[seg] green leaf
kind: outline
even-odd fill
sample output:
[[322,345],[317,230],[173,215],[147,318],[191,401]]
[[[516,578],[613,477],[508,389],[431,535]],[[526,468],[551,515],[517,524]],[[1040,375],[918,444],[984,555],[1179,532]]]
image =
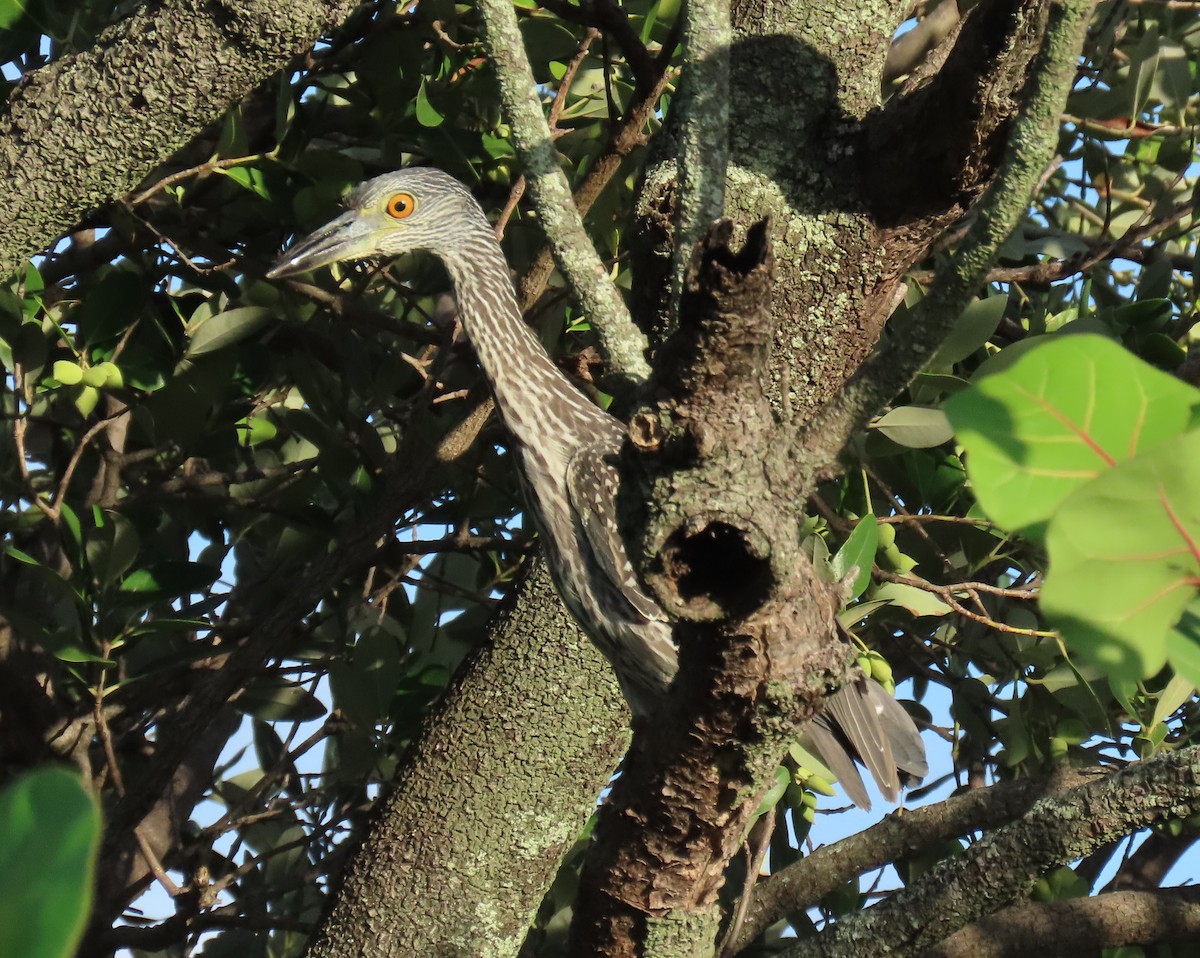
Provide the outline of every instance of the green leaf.
[[991,296],[968,305],[946,339],[942,342],[929,366],[933,369],[945,369],[969,357],[989,341],[1003,317],[1008,301],[1008,293]]
[[847,599],[858,598],[870,583],[872,567],[879,539],[878,526],[874,515],[869,513],[861,518],[832,561],[832,569],[839,582],[845,578],[851,569],[856,567],[858,571]]
[[63,385],[69,386],[78,385],[83,379],[83,370],[76,362],[68,360],[55,360],[52,369],[52,377]]
[[1200,597],[1194,599],[1185,610],[1167,638],[1167,654],[1172,666],[1178,674],[1196,687],[1200,687]]
[[85,288],[83,299],[74,317],[83,340],[90,345],[114,340],[134,322],[142,309],[146,298],[146,285],[144,277],[133,269],[121,268],[113,270]]
[[435,109],[429,100],[425,82],[423,78],[417,93],[415,107],[417,120],[423,126],[429,128],[436,128],[444,122],[444,116]]
[[1133,53],[1129,73],[1128,89],[1132,95],[1129,112],[1129,120],[1131,124],[1139,118],[1145,105],[1155,78],[1158,62],[1158,56],[1160,39],[1157,30],[1151,26],[1144,35]]
[[243,430],[242,444],[254,446],[275,438],[278,433],[278,429],[272,420],[265,413],[247,419],[240,420],[236,425],[239,430]]
[[775,771],[774,782],[763,795],[755,814],[757,816],[761,815],[775,807],[782,798],[791,782],[791,774],[785,766],[778,766]]
[[1158,70],[1156,81],[1153,85],[1153,95],[1164,105],[1165,118],[1182,125],[1187,124],[1186,113],[1192,90],[1191,72],[1189,68],[1192,58],[1187,49],[1180,44],[1164,38],[1160,41]]
[[887,601],[894,605],[904,608],[917,616],[943,616],[952,612],[951,607],[935,594],[913,586],[901,583],[888,582],[879,586],[870,597],[875,600]]
[[874,422],[873,427],[898,444],[911,448],[927,448],[940,445],[953,437],[954,431],[942,409],[916,406],[901,406],[893,409]]
[[1195,495],[1195,476],[1200,475],[1200,432],[1192,432],[1175,442],[1158,446],[1102,474],[1067,497],[1051,520],[1046,537],[1050,565],[1040,599],[1043,612],[1060,629],[1068,646],[1115,674],[1133,680],[1154,675],[1166,662],[1168,637],[1200,587],[1200,502]]
[[856,876],[840,885],[824,895],[821,900],[821,906],[839,917],[852,915],[861,909],[863,901],[858,877]]
[[330,671],[330,685],[336,707],[342,710],[359,728],[370,728],[386,719],[403,675],[402,659],[406,643],[401,630],[397,627],[396,634],[384,628],[372,627],[362,632],[347,661],[334,664]]
[[232,158],[245,155],[249,150],[249,140],[244,119],[241,110],[235,107],[227,111],[223,119],[221,133],[214,154],[215,158]]
[[100,395],[99,391],[95,387],[85,385],[80,390],[74,402],[76,408],[83,417],[89,416],[94,410],[99,401]]
[[1196,685],[1187,678],[1181,675],[1173,675],[1158,699],[1150,724],[1154,725],[1164,721],[1168,718],[1186,701],[1196,692]]
[[217,170],[247,190],[269,201],[271,197],[263,171],[257,168],[249,166],[241,166]]
[[26,0],[0,0],[0,29],[8,29],[18,22],[25,14]]
[[148,593],[166,597],[172,597],[204,591],[220,576],[220,570],[206,564],[180,561],[166,561],[149,568],[139,569],[130,574],[120,585],[119,592],[140,594]]
[[267,324],[273,316],[273,311],[265,307],[248,306],[236,308],[208,317],[195,326],[189,325],[189,343],[185,353],[186,358],[193,359],[236,343],[252,335]]
[[1200,392],[1140,361],[1118,345],[1097,335],[1052,336],[1020,357],[1010,368],[981,379],[972,389],[949,398],[944,407],[968,456],[968,474],[980,505],[992,520],[1005,528],[1038,536],[1062,499],[1084,483],[1141,450],[1185,431],[1200,409]]
[[245,688],[234,704],[239,709],[263,721],[306,721],[321,717],[326,711],[325,706],[311,693],[296,682],[277,676],[264,676]]
[[23,776],[0,793],[0,930],[0,958],[66,958],[74,954],[90,911],[94,864],[99,842],[100,818],[99,808],[74,774],[61,767],[45,767]]
[[136,529],[124,516],[114,512],[106,512],[104,523],[89,534],[85,550],[91,572],[102,589],[114,582],[128,570],[138,555],[141,543]]

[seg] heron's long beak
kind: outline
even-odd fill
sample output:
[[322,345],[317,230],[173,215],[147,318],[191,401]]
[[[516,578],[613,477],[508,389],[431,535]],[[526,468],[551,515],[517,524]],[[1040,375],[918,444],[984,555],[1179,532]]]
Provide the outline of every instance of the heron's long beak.
[[339,216],[288,249],[266,275],[269,279],[277,279],[312,270],[335,262],[368,258],[378,254],[378,229],[369,216],[353,210]]

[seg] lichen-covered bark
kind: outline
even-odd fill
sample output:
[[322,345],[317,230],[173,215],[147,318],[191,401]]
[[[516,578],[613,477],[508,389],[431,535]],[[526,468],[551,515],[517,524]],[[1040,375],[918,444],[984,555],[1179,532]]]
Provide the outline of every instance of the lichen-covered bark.
[[308,953],[311,958],[379,958],[400,954],[496,958],[516,954],[545,891],[627,744],[626,718],[610,668],[566,613],[540,560],[492,631],[493,642],[474,657],[442,706],[432,715],[389,795],[382,800],[372,828],[350,864],[343,887]]
[[[1019,107],[1047,4],[1041,0],[986,0],[968,18],[941,70],[924,77],[880,107],[880,73],[900,9],[869,0],[848,4],[780,4],[757,0],[733,3],[734,44],[731,56],[731,155],[724,213],[743,228],[769,215],[778,265],[774,309],[777,324],[774,367],[777,384],[785,379],[797,423],[805,422],[837,391],[869,354],[904,290],[903,273],[924,257],[943,230],[962,216],[995,175],[1011,118]],[[665,214],[671,210],[675,175],[669,156],[649,168],[638,210],[642,285],[652,291],[634,290],[642,324],[661,323],[668,312],[653,292],[670,238]]]
[[771,319],[770,298],[772,262],[762,223],[752,228],[741,251],[729,249],[730,223],[723,221],[709,234],[689,275],[678,328],[661,350],[644,405],[632,416],[626,474],[630,541],[642,543],[647,582],[662,605],[681,616],[674,633],[680,647],[680,672],[660,713],[640,729],[597,828],[597,842],[584,873],[572,929],[573,955],[633,956],[652,940],[662,956],[701,954],[715,947],[717,892],[792,734],[819,709],[825,691],[844,682],[848,657],[835,635],[836,590],[820,580],[800,549],[790,477],[763,467],[778,436],[767,395]]
[[[695,379],[719,378],[761,352],[752,331],[774,329],[776,369],[786,369],[795,419],[778,427],[769,407],[746,403],[734,383],[712,405],[698,404],[687,388],[678,388],[630,422],[633,445],[664,459],[676,448],[708,463],[667,463],[630,496],[646,500],[642,509],[625,508],[627,535],[645,579],[665,606],[680,616],[681,673],[651,741],[639,736],[601,827],[605,844],[588,866],[573,933],[579,954],[633,955],[638,943],[683,912],[701,915],[711,906],[731,836],[741,838],[748,820],[738,814],[763,785],[773,734],[808,714],[824,683],[837,684],[828,602],[809,568],[797,567],[792,580],[756,573],[737,594],[756,608],[731,608],[718,575],[706,581],[700,603],[678,573],[692,578],[704,557],[677,559],[682,545],[721,524],[734,570],[761,561],[775,574],[774,555],[790,555],[796,520],[821,468],[830,466],[849,436],[845,430],[798,430],[799,442],[778,441],[837,396],[874,347],[909,266],[925,254],[945,226],[963,213],[995,177],[1002,157],[1026,170],[1024,156],[1005,149],[1010,120],[1026,97],[1037,102],[1047,82],[1065,97],[1056,80],[1074,69],[1078,37],[1058,45],[1054,31],[1030,96],[1029,74],[1048,21],[1046,0],[990,0],[958,38],[965,45],[946,60],[940,83],[913,90],[868,125],[894,12],[861,4],[857,9],[784,7],[747,0],[734,6],[735,43],[730,63],[734,103],[726,213],[752,237],[762,216],[770,216],[777,270],[775,284],[758,297],[732,294],[720,270],[701,270],[692,309],[705,312],[704,294],[720,302],[716,312],[741,317],[747,342],[709,336],[694,353],[676,354],[676,331],[658,355],[652,389],[674,362]],[[920,116],[928,126],[934,105],[948,108],[953,130],[935,137],[951,155],[921,202],[891,201],[858,150],[895,148],[897,137],[916,134],[893,117]],[[643,247],[655,255],[641,282],[661,265],[671,226],[671,162],[666,158],[647,174],[641,199]],[[754,672],[755,659],[781,648],[797,649],[798,675],[789,704],[753,696],[771,670]],[[891,186],[903,191],[919,178],[928,154],[916,149],[898,152],[888,169]],[[782,509],[771,479],[787,476],[790,497]],[[679,942],[677,954],[704,953],[706,942]],[[725,658],[714,670],[705,664],[710,645]],[[1015,202],[1025,204],[1033,187],[1023,178]],[[920,342],[931,349],[947,330],[940,327]],[[1034,139],[1040,163],[1050,159],[1041,139]],[[978,254],[991,259],[997,246],[982,242]],[[680,311],[680,330],[692,320],[685,302]],[[1027,122],[1044,126],[1040,105]],[[660,309],[652,293],[640,303]],[[640,476],[632,459],[625,477]]]
[[4,209],[5,229],[0,237],[0,277],[12,274],[23,260],[41,250],[100,205],[128,193],[158,165],[299,52],[308,49],[321,34],[342,20],[355,5],[347,0],[303,0],[282,4],[268,0],[197,3],[172,0],[149,4],[105,36],[93,48],[51,63],[27,77],[10,95],[0,114],[0,209]]
[[958,929],[1027,894],[1037,879],[1056,867],[1086,855],[1106,843],[1168,819],[1189,817],[1200,807],[1200,750],[1193,746],[1127,767],[1106,778],[1040,800],[1019,820],[984,837],[957,857],[949,859],[926,878],[786,953],[786,958],[851,958],[882,941],[888,943],[888,955],[918,956]]
[[[864,356],[886,315],[873,300],[879,287],[880,253],[862,199],[862,185],[852,174],[852,130],[879,101],[879,74],[898,11],[886,3],[818,3],[815,8],[745,0],[734,4],[735,53],[733,60],[733,151],[726,214],[742,225],[770,214],[778,268],[774,302],[776,369],[786,366],[793,405],[800,415],[820,404]],[[772,63],[772,70],[757,69],[760,63]]]

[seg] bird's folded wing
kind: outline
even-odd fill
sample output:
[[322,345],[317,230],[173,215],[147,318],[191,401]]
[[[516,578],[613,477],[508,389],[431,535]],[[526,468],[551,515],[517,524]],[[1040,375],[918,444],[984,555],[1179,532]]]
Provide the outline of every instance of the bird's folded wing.
[[924,778],[928,773],[928,764],[924,745],[918,729],[904,707],[878,683],[870,680],[864,680],[867,693],[879,717],[882,728],[889,741],[895,764],[899,769],[917,778]]
[[882,720],[879,703],[869,689],[875,683],[866,678],[860,678],[827,699],[826,713],[846,737],[878,785],[882,794],[890,801],[895,801],[899,794],[900,784],[890,738]]
[[871,810],[871,802],[864,783],[856,765],[848,753],[845,745],[831,729],[827,715],[818,715],[803,731],[801,743],[827,766],[852,802],[861,809]]
[[620,441],[619,427],[613,420],[618,432],[581,448],[572,456],[567,468],[567,481],[571,505],[583,530],[596,562],[611,582],[615,583],[636,612],[649,620],[664,620],[665,616],[660,606],[643,591],[631,564],[619,531],[616,502],[620,479],[615,462]]

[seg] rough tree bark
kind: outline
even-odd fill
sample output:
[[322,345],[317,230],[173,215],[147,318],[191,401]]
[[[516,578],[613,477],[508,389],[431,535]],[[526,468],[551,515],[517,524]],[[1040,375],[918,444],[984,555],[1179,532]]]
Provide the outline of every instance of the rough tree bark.
[[6,229],[0,240],[0,275],[10,276],[26,258],[49,246],[62,232],[84,220],[97,206],[127,194],[158,165],[262,82],[347,16],[355,4],[346,0],[309,0],[281,5],[268,1],[198,4],[173,1],[149,4],[103,36],[93,48],[55,61],[32,74],[12,92],[0,113],[0,208],[4,208]]
[[491,642],[464,664],[462,676],[431,716],[389,793],[379,803],[371,830],[351,863],[335,903],[308,951],[310,958],[381,958],[397,954],[399,944],[406,953],[487,958],[516,955],[548,885],[586,820],[595,799],[628,743],[627,713],[617,706],[619,693],[608,666],[562,607],[539,559],[491,631]]
[[[902,285],[900,277],[977,198],[994,176],[1051,4],[1034,0],[988,0],[959,26],[928,76],[913,77],[903,95],[877,110],[880,72],[901,7],[877,3],[762,4],[748,0],[733,7],[732,118],[726,210],[743,231],[769,214],[776,265],[773,312],[776,400],[784,378],[799,419],[810,418],[850,376],[874,346]],[[492,648],[472,663],[382,808],[374,836],[353,866],[313,954],[392,954],[397,947],[440,954],[513,954],[549,878],[625,744],[612,679],[561,611],[542,577],[511,607]],[[0,167],[9,228],[0,239],[0,269],[8,273],[99,204],[124,194],[158,164],[350,9],[343,1],[288,5],[151,5],[90,50],[40,71],[13,95],[0,118]],[[146,796],[116,817],[121,840],[177,787],[187,738],[202,731],[237,688],[235,670],[207,677],[177,717],[183,735],[154,771]],[[404,506],[395,502],[342,532],[334,559],[305,570],[305,600],[313,600],[331,564],[366,561],[375,536]],[[308,610],[296,597],[297,569],[284,570],[243,613],[261,627],[281,635]],[[722,825],[739,825],[766,760],[762,754],[736,756],[733,779],[744,785],[733,803],[711,779],[694,792],[721,811]],[[427,835],[436,816],[449,831],[478,836],[471,849],[508,869],[520,848],[520,875],[457,874],[447,866],[473,862]],[[650,244],[671,245],[660,212],[670,208],[671,170],[650,169],[642,202]],[[822,597],[792,609],[813,619],[796,629],[824,649],[827,591],[803,580],[786,594]],[[711,858],[692,888],[698,913],[709,906],[719,868]],[[638,743],[625,789],[633,792],[652,753],[652,743]],[[543,747],[564,761],[537,764],[529,731],[552,733]],[[497,798],[486,834],[470,828],[482,808],[470,798]],[[699,930],[688,930],[676,944],[691,947],[712,933],[712,916],[703,914]],[[742,742],[751,712],[716,716]],[[684,666],[692,675],[737,677],[736,668],[705,671],[702,655]],[[243,667],[270,653],[268,642],[244,644]],[[692,771],[728,770],[726,761],[692,756]],[[466,748],[490,733],[485,763],[473,763]],[[809,689],[821,688],[840,663],[829,661]],[[234,638],[258,638],[236,620],[228,625]],[[699,627],[695,644],[715,654],[710,637]],[[729,835],[712,832],[711,837],[727,852]],[[613,841],[610,858],[633,847]],[[677,904],[673,899],[649,902],[651,910]],[[676,833],[694,824],[678,818]]]
[[[869,119],[883,62],[881,36],[851,17],[819,16],[799,24],[755,4],[735,5],[732,92],[735,105],[726,206],[755,249],[758,216],[769,216],[777,258],[788,265],[748,296],[711,263],[738,264],[737,254],[712,250],[678,316],[679,328],[657,356],[655,378],[734,378],[725,367],[767,358],[751,331],[773,327],[764,319],[774,292],[775,358],[794,394],[781,404],[793,411],[777,429],[770,408],[742,402],[737,386],[723,385],[724,404],[698,405],[686,390],[668,390],[668,401],[635,415],[629,431],[635,448],[687,450],[633,495],[646,503],[628,522],[640,570],[663,604],[680,617],[681,677],[671,703],[676,718],[697,723],[673,737],[671,721],[656,721],[651,742],[636,736],[630,762],[601,821],[602,845],[585,873],[573,953],[631,957],[652,944],[656,955],[706,953],[716,946],[715,891],[792,729],[811,712],[765,694],[757,701],[745,665],[783,646],[832,653],[830,620],[819,597],[829,593],[806,564],[794,563],[792,580],[770,575],[817,477],[832,470],[849,436],[920,369],[920,362],[896,363],[899,372],[847,386],[873,348],[904,284],[901,276],[1001,173],[1023,205],[1035,186],[1027,167],[1050,162],[1052,138],[1082,41],[1086,4],[1060,15],[1049,2],[991,0],[969,16],[939,72]],[[740,317],[745,342],[721,336],[673,348],[690,323],[704,325],[709,307],[703,292]],[[962,262],[989,261],[1016,220],[984,210],[985,225],[968,235]],[[729,676],[741,679],[739,708],[726,710],[733,691],[708,680],[692,653],[713,643],[730,653]],[[796,674],[799,703],[845,677],[827,660],[809,659]],[[671,206],[673,158],[648,173],[646,212]],[[909,357],[928,355],[949,328],[935,323],[910,333]],[[672,219],[647,216],[642,232],[650,249],[670,248]],[[968,271],[945,296],[943,323],[967,305],[954,292],[978,287]],[[661,328],[672,321],[669,301],[642,296],[660,311],[639,321]],[[639,281],[663,288],[668,259],[647,263]],[[779,501],[763,478],[773,474],[789,480],[782,516],[772,507]],[[765,516],[762,523],[737,508],[748,485]],[[1020,142],[1009,143],[1012,119],[1027,106]],[[701,466],[708,455],[727,468],[716,482]],[[939,131],[915,146],[903,138],[928,127]],[[804,607],[791,621],[779,614],[790,603]],[[851,409],[850,416],[818,415],[825,407]],[[727,588],[751,607],[730,608]],[[747,623],[758,644],[739,642]],[[708,557],[699,543],[721,541]],[[937,127],[916,120],[938,114]],[[715,618],[727,632],[702,626]],[[765,662],[756,677],[765,688]]]

